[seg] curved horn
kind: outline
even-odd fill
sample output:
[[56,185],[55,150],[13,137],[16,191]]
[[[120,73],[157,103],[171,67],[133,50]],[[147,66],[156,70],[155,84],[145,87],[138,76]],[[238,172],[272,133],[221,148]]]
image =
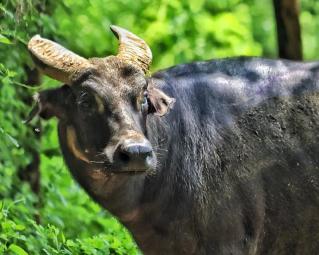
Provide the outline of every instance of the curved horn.
[[28,44],[28,49],[30,53],[32,60],[36,67],[40,71],[44,74],[56,80],[60,81],[69,85],[71,85],[71,80],[70,76],[81,69],[89,67],[90,65],[87,60],[66,49],[60,45],[54,42],[47,39],[42,38],[38,35],[34,35],[31,39]]
[[138,37],[132,33],[126,30],[116,26],[109,26],[114,34],[119,40],[119,48],[117,57],[123,60],[131,63],[138,66],[146,73],[151,65],[152,59],[152,54],[150,49],[146,42]]

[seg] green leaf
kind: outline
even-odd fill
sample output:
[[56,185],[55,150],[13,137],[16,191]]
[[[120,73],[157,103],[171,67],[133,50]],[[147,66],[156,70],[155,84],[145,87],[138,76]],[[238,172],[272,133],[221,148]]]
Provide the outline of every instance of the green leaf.
[[15,139],[10,135],[7,133],[5,133],[12,143],[18,148],[19,146],[19,144],[16,139]]
[[2,223],[1,224],[1,225],[3,229],[7,229],[12,228],[15,224],[15,223],[11,221],[7,221]]
[[25,226],[21,225],[16,225],[14,228],[14,229],[19,230],[24,230],[25,228]]
[[67,240],[66,245],[70,247],[76,246],[75,245],[75,243],[71,240]]
[[6,234],[2,234],[1,233],[0,238],[7,241],[8,240],[8,236]]
[[0,5],[0,9],[3,10],[4,13],[8,15],[11,19],[14,19],[14,15],[10,12],[5,9],[1,3]]
[[25,241],[26,241],[26,237],[23,235],[19,235],[19,239]]
[[42,250],[48,255],[51,255],[51,253],[45,249]]
[[64,245],[66,241],[66,240],[64,235],[62,231],[61,230],[62,242]]
[[24,251],[25,250],[20,247],[14,244],[12,244],[9,246],[9,250],[13,251],[14,252],[19,255],[28,255],[28,253]]
[[0,35],[0,43],[8,44],[12,44],[9,39],[1,34]]
[[190,1],[190,8],[192,11],[193,12],[197,12],[201,10],[204,3],[204,1],[202,0],[198,0],[194,1]]

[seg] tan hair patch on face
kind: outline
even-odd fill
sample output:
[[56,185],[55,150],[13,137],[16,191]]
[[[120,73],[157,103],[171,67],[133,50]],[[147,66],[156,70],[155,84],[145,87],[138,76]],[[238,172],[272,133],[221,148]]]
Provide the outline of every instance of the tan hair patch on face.
[[141,104],[143,100],[144,94],[143,90],[142,92],[141,90],[138,94],[137,100],[136,104],[138,105],[136,106],[138,111],[142,110],[141,109]]
[[90,176],[92,176],[90,177],[97,180],[100,179],[108,179],[108,178],[105,174],[98,170],[94,170]]
[[94,94],[95,99],[98,105],[98,109],[99,113],[103,113],[104,111],[104,104],[101,98],[96,94]]
[[76,134],[75,129],[71,126],[67,126],[66,130],[67,136],[67,142],[68,146],[75,156],[83,161],[90,163],[90,161],[82,154],[77,141],[76,138]]

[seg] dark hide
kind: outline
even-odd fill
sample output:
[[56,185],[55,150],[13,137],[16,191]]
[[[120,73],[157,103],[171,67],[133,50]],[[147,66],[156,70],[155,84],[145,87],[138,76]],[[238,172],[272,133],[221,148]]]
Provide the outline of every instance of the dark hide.
[[[285,254],[319,254],[319,158],[318,133],[319,121],[319,62],[303,63],[255,58],[234,58],[180,65],[155,73],[147,82],[156,85],[160,94],[176,100],[173,108],[162,118],[153,113],[143,117],[137,111],[130,115],[135,130],[143,134],[150,141],[157,159],[156,167],[147,174],[109,174],[109,169],[118,167],[112,164],[103,171],[97,171],[97,166],[85,162],[75,155],[67,144],[66,126],[74,125],[79,148],[107,147],[120,137],[126,126],[114,121],[113,99],[105,99],[112,92],[97,88],[97,92],[105,103],[103,114],[88,114],[81,123],[81,116],[71,108],[69,116],[59,123],[59,137],[63,154],[72,174],[92,198],[116,216],[131,232],[141,250],[145,254]],[[114,79],[123,79],[117,74],[111,73],[109,77],[92,74],[100,84],[105,83],[114,84]],[[72,87],[72,94],[68,93],[69,105],[78,101],[78,90]],[[170,108],[169,100],[161,99],[165,107]],[[90,152],[84,155],[93,161],[95,155]],[[131,73],[120,82],[127,82],[128,77],[138,78]],[[156,110],[149,99],[149,109]],[[115,86],[114,90],[121,90]]]

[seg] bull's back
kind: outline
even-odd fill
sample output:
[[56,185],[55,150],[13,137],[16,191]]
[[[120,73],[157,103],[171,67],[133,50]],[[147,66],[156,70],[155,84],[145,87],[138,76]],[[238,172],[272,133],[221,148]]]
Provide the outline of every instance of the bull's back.
[[[171,141],[158,145],[168,151],[163,174],[168,175],[174,172],[174,162],[178,162],[178,169],[182,175],[175,175],[176,182],[182,182],[194,187],[203,187],[210,192],[203,195],[205,204],[201,204],[201,199],[193,201],[201,211],[193,211],[196,216],[193,224],[197,226],[198,244],[198,254],[319,254],[319,158],[318,134],[319,120],[319,81],[318,63],[299,63],[257,59],[258,63],[254,65],[254,59],[246,59],[242,63],[240,59],[232,63],[229,68],[212,63],[206,63],[205,69],[198,67],[198,73],[180,68],[179,73],[173,77],[174,69],[164,71],[155,77],[155,83],[169,95],[177,100],[171,113],[155,125],[165,127],[158,131],[164,141]],[[260,72],[248,72],[251,66]],[[169,148],[182,148],[183,152],[171,150]]]

